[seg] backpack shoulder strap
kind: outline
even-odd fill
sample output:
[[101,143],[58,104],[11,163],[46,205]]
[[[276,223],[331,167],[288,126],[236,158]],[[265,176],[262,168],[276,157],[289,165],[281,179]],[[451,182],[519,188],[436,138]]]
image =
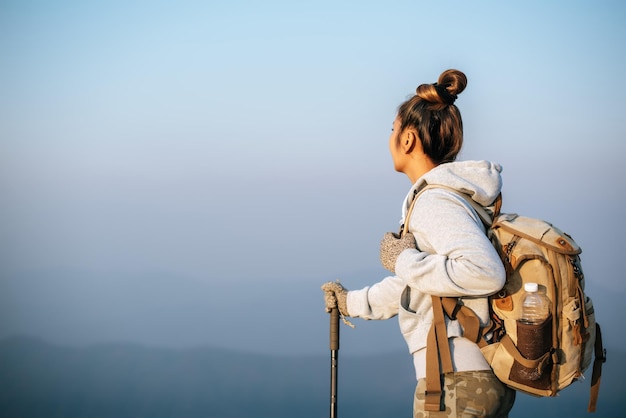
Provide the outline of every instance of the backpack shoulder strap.
[[429,189],[437,189],[435,188],[446,190],[455,194],[465,199],[473,208],[485,226],[489,228],[500,213],[500,211],[502,204],[502,197],[501,192],[498,196],[495,201],[493,217],[486,211],[484,207],[474,200],[467,194],[447,186],[434,184],[428,184],[420,190],[415,196],[407,212],[402,228],[402,232],[405,233],[408,231],[409,220],[416,202],[420,195],[425,191]]

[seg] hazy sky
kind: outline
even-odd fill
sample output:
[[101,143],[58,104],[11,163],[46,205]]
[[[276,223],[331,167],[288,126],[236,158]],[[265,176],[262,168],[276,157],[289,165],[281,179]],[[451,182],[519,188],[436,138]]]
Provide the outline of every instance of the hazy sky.
[[[397,229],[402,198],[411,185],[403,175],[394,172],[387,146],[396,107],[422,83],[432,83],[448,67],[465,71],[469,85],[457,102],[464,119],[466,144],[460,159],[489,159],[503,164],[505,210],[545,218],[571,234],[583,248],[583,266],[608,346],[624,346],[626,339],[613,317],[626,296],[623,255],[625,193],[623,76],[626,72],[626,6],[620,1],[501,2],[335,1],[175,1],[4,1],[0,1],[0,292],[0,337],[24,333],[62,344],[126,341],[169,346],[215,345],[266,352],[322,352],[327,349],[327,321],[319,285],[339,277],[348,288],[359,288],[385,277],[378,261],[378,244],[384,232]],[[342,347],[355,353],[405,348],[395,320],[378,323],[357,322],[356,330],[342,329]]]

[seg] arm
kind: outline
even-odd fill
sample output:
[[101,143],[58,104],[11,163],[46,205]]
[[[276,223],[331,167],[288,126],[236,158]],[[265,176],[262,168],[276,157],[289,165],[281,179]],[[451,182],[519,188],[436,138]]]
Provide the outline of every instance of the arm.
[[357,317],[368,320],[373,320],[388,319],[398,314],[398,310],[401,294],[406,285],[403,280],[396,276],[390,276],[377,283],[359,290],[349,291],[347,297],[347,309],[350,317]]
[[463,198],[445,190],[432,189],[420,196],[409,221],[409,230],[414,234],[418,249],[406,249],[399,255],[395,266],[397,275],[414,288],[426,294],[445,296],[484,296],[495,293],[504,285],[505,273],[502,263],[495,249],[486,236],[480,220]]

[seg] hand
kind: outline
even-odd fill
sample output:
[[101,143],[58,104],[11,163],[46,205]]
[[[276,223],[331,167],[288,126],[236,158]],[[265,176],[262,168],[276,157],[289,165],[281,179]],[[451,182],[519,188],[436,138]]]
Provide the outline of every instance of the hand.
[[343,287],[339,282],[327,282],[322,285],[321,288],[324,292],[325,308],[326,312],[330,312],[333,308],[338,308],[340,313],[344,316],[348,316],[347,303],[347,296],[348,290]]
[[413,234],[408,232],[402,236],[389,232],[384,235],[380,245],[380,260],[384,268],[395,274],[395,267],[396,261],[401,252],[407,249],[416,248],[416,243]]

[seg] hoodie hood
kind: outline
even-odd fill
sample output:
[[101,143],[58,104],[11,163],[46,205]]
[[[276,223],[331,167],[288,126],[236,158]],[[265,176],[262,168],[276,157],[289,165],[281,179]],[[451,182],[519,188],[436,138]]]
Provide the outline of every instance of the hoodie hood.
[[420,178],[416,182],[410,190],[405,199],[402,209],[402,220],[406,215],[406,213],[416,193],[427,185],[443,185],[468,195],[475,201],[484,207],[488,207],[493,204],[500,192],[502,187],[502,180],[500,175],[502,168],[499,164],[487,161],[462,161],[441,164],[426,173]]

